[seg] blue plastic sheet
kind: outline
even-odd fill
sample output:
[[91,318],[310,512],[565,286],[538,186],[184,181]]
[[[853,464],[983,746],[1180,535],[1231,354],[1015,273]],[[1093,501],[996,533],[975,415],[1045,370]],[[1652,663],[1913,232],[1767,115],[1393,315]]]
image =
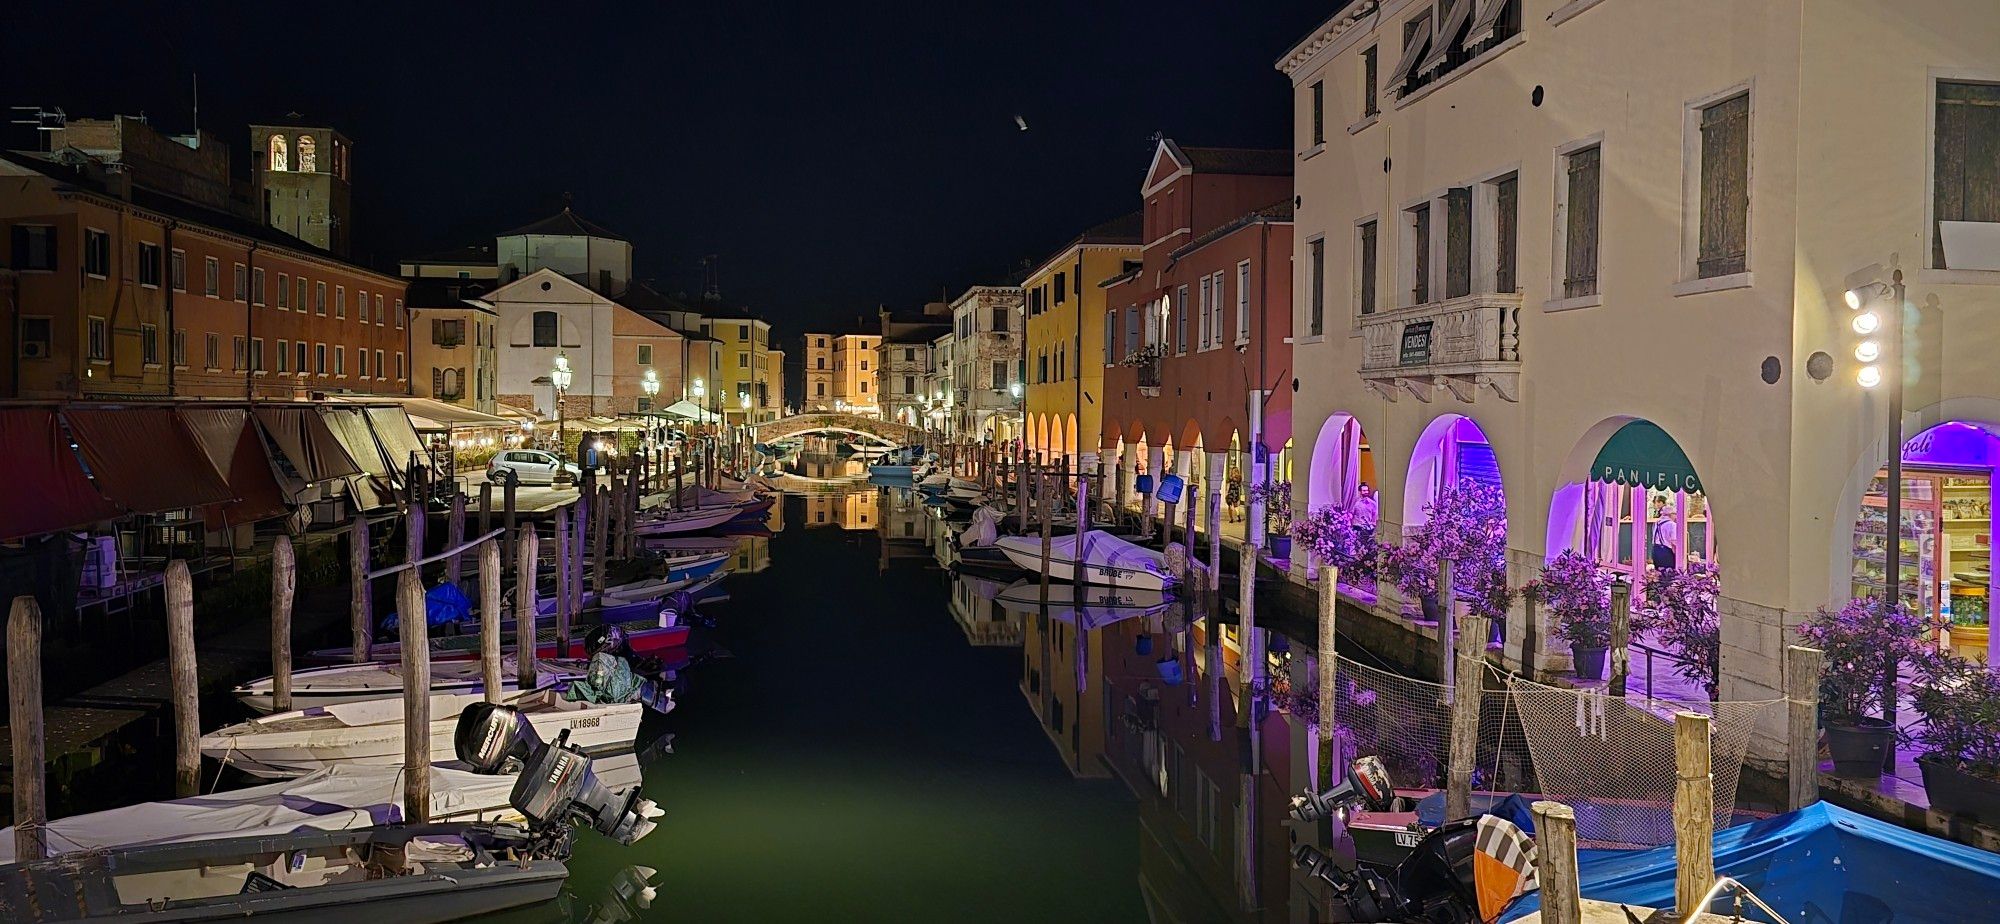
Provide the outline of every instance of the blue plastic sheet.
[[[2000,856],[1863,816],[1823,802],[1799,811],[1725,829],[1716,835],[1714,855],[1716,873],[1739,880],[1789,921],[1804,924],[1947,924],[2000,921]],[[1670,845],[1641,851],[1585,851],[1580,860],[1581,894],[1588,899],[1668,909],[1674,905],[1675,849]],[[1513,921],[1539,909],[1539,893],[1524,896],[1502,916]]]
[[[427,625],[434,627],[468,620],[471,615],[471,601],[456,585],[446,582],[433,587],[425,594]],[[382,618],[383,631],[395,631],[399,626],[399,615],[393,612]]]

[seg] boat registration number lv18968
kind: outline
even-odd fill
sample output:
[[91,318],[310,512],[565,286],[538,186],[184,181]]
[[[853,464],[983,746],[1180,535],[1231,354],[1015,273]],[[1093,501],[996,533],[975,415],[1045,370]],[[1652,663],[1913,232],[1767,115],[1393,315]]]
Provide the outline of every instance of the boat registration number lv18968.
[[581,717],[579,718],[574,718],[568,721],[568,727],[572,729],[597,728],[601,723],[601,717]]

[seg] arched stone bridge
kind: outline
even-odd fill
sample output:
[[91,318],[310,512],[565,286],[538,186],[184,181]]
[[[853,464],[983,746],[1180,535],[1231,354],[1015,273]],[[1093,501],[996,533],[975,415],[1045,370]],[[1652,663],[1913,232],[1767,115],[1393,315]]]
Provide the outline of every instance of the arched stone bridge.
[[898,446],[915,444],[922,441],[924,434],[920,429],[881,418],[850,413],[816,412],[797,415],[756,425],[753,429],[755,440],[767,444],[798,436],[813,434],[842,434],[868,438],[873,442]]

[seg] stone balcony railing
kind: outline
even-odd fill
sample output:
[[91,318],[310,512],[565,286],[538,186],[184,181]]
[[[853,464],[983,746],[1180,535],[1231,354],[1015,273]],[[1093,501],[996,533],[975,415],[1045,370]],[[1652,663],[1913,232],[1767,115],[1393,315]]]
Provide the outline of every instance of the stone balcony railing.
[[1517,293],[1480,293],[1443,301],[1393,309],[1364,317],[1361,321],[1363,352],[1359,373],[1370,389],[1393,401],[1400,391],[1428,403],[1441,388],[1463,402],[1473,402],[1480,386],[1491,387],[1502,400],[1518,401],[1520,361],[1518,317],[1522,297]]

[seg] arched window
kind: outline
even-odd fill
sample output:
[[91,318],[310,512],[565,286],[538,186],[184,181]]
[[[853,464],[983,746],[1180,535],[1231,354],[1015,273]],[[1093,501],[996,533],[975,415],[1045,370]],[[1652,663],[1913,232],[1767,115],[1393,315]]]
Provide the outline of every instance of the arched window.
[[273,171],[289,171],[288,147],[284,136],[273,134],[269,139],[269,169]]
[[309,135],[302,135],[298,137],[297,148],[300,172],[317,172],[316,153],[316,144],[314,138]]
[[454,368],[441,369],[439,397],[450,399],[458,398],[460,390],[459,372]]
[[537,347],[558,347],[558,335],[559,325],[557,312],[551,311],[536,311],[533,316],[533,345]]

